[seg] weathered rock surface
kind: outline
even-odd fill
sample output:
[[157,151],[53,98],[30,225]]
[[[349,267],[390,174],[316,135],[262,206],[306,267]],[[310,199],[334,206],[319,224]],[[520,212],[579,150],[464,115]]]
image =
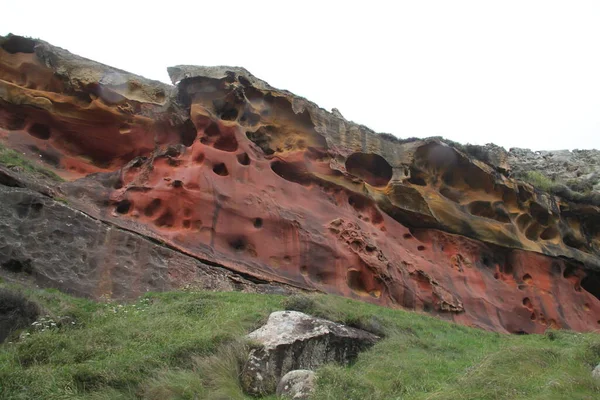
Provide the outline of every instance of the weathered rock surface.
[[600,191],[600,150],[575,150],[571,151],[567,150],[551,151],[532,151],[528,149],[512,148],[508,153],[508,161],[511,166],[514,173],[521,173],[529,171],[538,171],[553,180],[560,182],[577,182],[580,186],[584,185],[596,191]]
[[314,372],[310,370],[293,370],[284,375],[277,386],[276,393],[279,396],[285,399],[302,400],[308,400],[315,390],[316,376]]
[[324,364],[332,362],[347,364],[355,360],[359,352],[373,346],[379,338],[368,332],[304,314],[296,311],[279,311],[271,314],[266,325],[251,333],[246,337],[257,344],[251,351],[241,376],[242,386],[246,392],[253,395],[260,395],[274,393],[281,378],[290,371],[301,369],[315,369]]
[[[165,244],[174,257],[217,266],[255,280],[338,294],[387,306],[424,310],[457,322],[503,332],[542,332],[549,326],[587,331],[600,328],[600,208],[591,205],[570,203],[506,176],[511,164],[499,149],[493,149],[485,163],[438,139],[402,141],[348,121],[286,91],[275,89],[242,68],[178,66],[168,69],[176,86],[159,83],[81,58],[46,43],[13,36],[0,40],[0,141],[68,180],[45,194],[50,197],[65,196],[74,215],[85,216],[116,231],[133,233]],[[30,243],[29,258],[37,263],[34,245],[51,251],[80,252],[68,259],[61,276],[50,263],[41,263],[37,270],[51,284],[80,288],[94,296],[134,295],[149,285],[155,289],[186,285],[196,274],[164,275],[162,269],[132,260],[141,279],[106,273],[121,264],[118,256],[98,255],[88,246],[51,247],[63,241],[51,228],[43,234],[32,227],[38,241]],[[24,228],[5,225],[13,244],[27,241]],[[102,257],[103,262],[88,264],[78,255],[82,252],[92,259]],[[105,249],[109,253],[125,239],[120,236]],[[14,187],[12,201],[24,195]],[[100,243],[102,235],[84,240]]]

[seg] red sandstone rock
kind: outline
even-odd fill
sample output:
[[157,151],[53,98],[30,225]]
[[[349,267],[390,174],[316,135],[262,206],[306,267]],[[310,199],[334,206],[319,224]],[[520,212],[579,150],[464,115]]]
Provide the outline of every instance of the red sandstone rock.
[[503,332],[542,332],[549,326],[586,331],[600,328],[600,210],[595,206],[575,205],[508,178],[491,166],[474,159],[438,139],[403,141],[354,124],[288,92],[275,89],[240,68],[179,66],[168,69],[175,86],[161,84],[78,57],[43,42],[11,36],[0,40],[0,138],[4,144],[42,162],[68,181],[58,188],[67,195],[70,205],[97,219],[157,239],[186,254],[256,278],[346,296],[387,306],[423,310],[460,323]]

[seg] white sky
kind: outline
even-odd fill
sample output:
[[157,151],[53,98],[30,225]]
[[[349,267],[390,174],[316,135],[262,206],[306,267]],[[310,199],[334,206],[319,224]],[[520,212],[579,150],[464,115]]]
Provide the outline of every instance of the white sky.
[[88,58],[154,79],[169,82],[165,67],[180,64],[242,66],[273,86],[289,90],[310,100],[327,109],[338,108],[345,117],[380,132],[388,132],[400,137],[440,135],[459,142],[481,144],[493,142],[506,147],[526,147],[536,150],[547,149],[600,148],[600,1],[376,1],[259,1],[125,1],[44,1],[2,0],[0,21],[0,34],[14,33],[39,38]]

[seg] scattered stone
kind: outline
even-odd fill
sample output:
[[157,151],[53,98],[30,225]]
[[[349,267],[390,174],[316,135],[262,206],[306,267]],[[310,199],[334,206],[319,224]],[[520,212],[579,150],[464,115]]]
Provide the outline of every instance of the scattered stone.
[[600,364],[598,364],[594,369],[592,372],[592,376],[597,379],[600,379]]
[[326,363],[332,362],[347,364],[355,360],[359,353],[375,344],[379,337],[368,332],[323,319],[313,317],[300,312],[292,311],[279,311],[271,314],[266,325],[251,333],[246,337],[257,344],[251,351],[247,362],[242,373],[242,387],[249,394],[257,396],[275,393],[280,378],[290,371],[301,369],[315,369]]
[[277,387],[276,394],[286,399],[303,400],[309,399],[315,389],[316,377],[314,372],[309,370],[293,370],[284,375]]

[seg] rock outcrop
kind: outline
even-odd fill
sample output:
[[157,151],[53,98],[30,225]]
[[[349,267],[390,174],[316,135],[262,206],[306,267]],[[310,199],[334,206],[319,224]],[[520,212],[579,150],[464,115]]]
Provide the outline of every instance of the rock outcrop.
[[313,370],[327,363],[339,363],[345,365],[355,360],[359,352],[367,349],[375,344],[379,338],[368,332],[304,314],[296,311],[279,311],[271,314],[265,325],[247,336],[254,344],[241,375],[242,386],[247,393],[258,396],[275,393],[281,379],[291,371],[302,369]]
[[[271,87],[242,68],[180,66],[168,68],[174,86],[153,81],[82,58],[38,40],[10,36],[0,40],[0,142],[60,175],[66,182],[56,183],[44,195],[33,187],[2,189],[1,200],[13,209],[0,234],[11,238],[10,248],[18,257],[4,255],[4,260],[24,259],[53,286],[80,288],[86,295],[133,297],[142,290],[184,286],[198,263],[230,271],[249,279],[342,295],[387,306],[421,310],[461,323],[503,332],[542,332],[549,326],[585,331],[600,329],[600,209],[592,205],[572,203],[509,177],[510,159],[497,150],[484,162],[439,139],[403,140],[369,130],[288,92]],[[182,268],[179,261],[168,268],[126,256],[135,272],[124,279],[116,249],[126,247],[125,237],[131,233],[188,261],[190,275],[164,272]],[[57,210],[120,234],[97,233],[93,238],[79,239],[73,228],[55,225],[69,223]],[[75,244],[87,240],[107,246],[101,262],[90,244]],[[68,259],[59,275],[45,259]],[[38,214],[39,220],[24,223],[36,235],[33,241],[19,224]],[[53,215],[60,217],[43,229],[40,225]],[[55,204],[58,196],[69,204]]]

